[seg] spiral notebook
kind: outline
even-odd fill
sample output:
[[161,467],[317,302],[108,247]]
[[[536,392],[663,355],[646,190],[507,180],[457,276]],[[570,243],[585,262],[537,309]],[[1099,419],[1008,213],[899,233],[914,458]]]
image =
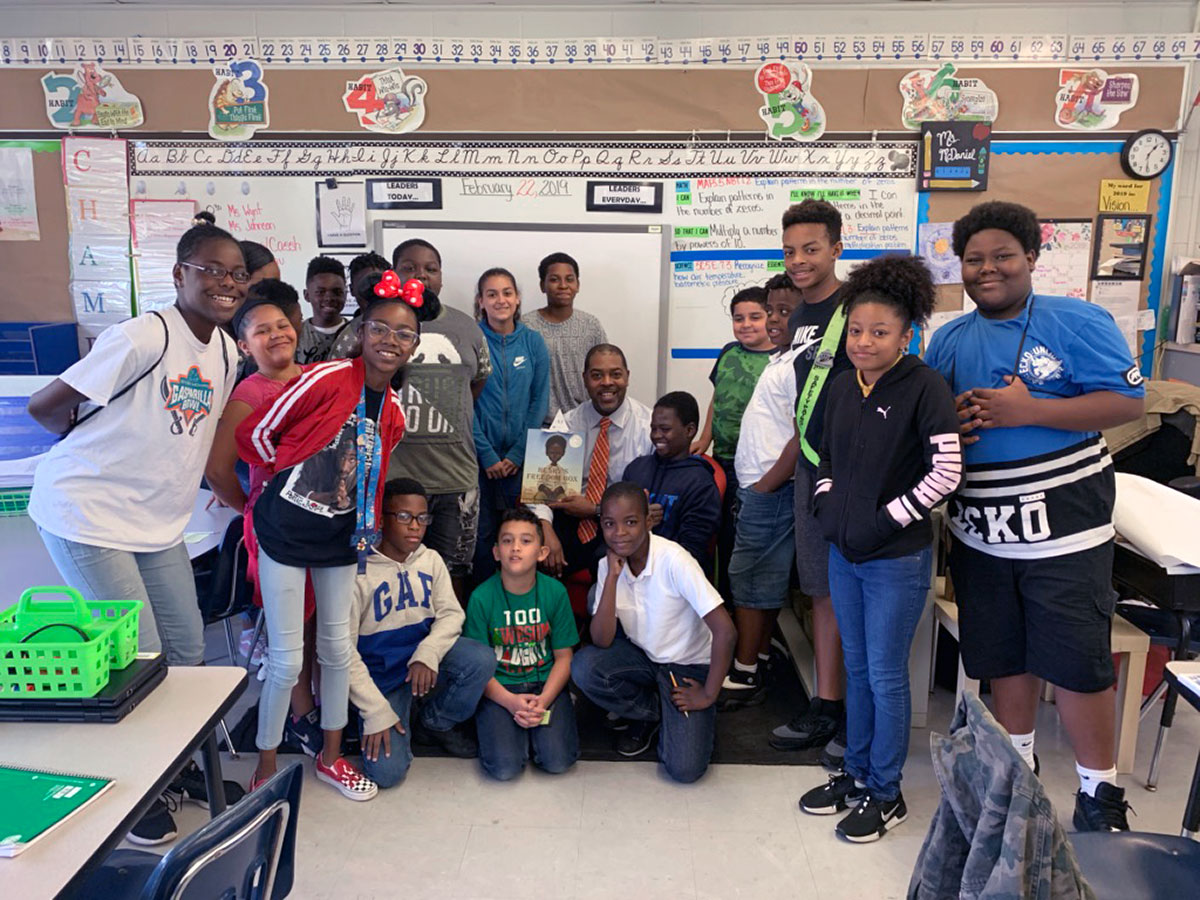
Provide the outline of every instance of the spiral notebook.
[[0,806],[0,857],[13,857],[84,809],[109,789],[114,783],[113,779],[98,776],[78,775],[20,767],[0,763],[0,796],[5,800]]

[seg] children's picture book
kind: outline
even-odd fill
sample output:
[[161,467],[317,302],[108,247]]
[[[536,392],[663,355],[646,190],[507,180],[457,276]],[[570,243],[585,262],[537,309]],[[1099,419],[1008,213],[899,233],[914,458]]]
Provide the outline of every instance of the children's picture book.
[[542,429],[530,429],[528,433],[522,482],[521,501],[525,503],[558,501],[571,494],[582,493],[582,483],[584,468],[584,442],[582,434]]
[[0,857],[13,857],[79,812],[109,789],[115,783],[109,778],[39,770],[0,764],[0,795],[5,799],[0,808]]

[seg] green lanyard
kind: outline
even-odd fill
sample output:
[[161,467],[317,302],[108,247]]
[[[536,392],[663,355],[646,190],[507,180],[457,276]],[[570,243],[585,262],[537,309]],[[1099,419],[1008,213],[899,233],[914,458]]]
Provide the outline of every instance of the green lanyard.
[[847,316],[844,302],[834,312],[829,322],[807,376],[797,404],[796,413],[796,424],[799,436],[800,448],[806,459],[813,465],[819,465],[819,454],[807,441],[807,430],[818,399],[834,364],[837,349],[844,331]]

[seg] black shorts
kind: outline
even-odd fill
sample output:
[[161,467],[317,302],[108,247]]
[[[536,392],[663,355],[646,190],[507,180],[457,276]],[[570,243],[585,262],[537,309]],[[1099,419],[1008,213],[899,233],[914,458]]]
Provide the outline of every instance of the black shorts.
[[966,674],[975,679],[989,679],[1031,673],[1071,692],[1092,693],[1110,688],[1115,678],[1111,652],[1111,621],[1117,597],[1111,586],[1113,542],[1071,554],[1041,559],[1008,559],[985,554],[955,539],[949,557],[950,572],[959,609],[960,649]]

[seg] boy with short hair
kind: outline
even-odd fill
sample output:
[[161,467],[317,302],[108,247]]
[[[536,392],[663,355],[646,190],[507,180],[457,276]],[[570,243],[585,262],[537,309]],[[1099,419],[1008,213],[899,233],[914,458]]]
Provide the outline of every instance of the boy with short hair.
[[413,729],[420,741],[436,744],[460,759],[476,755],[475,743],[454,726],[471,718],[496,665],[489,648],[461,635],[465,615],[452,590],[447,569],[439,554],[422,544],[430,519],[424,488],[413,479],[393,479],[384,486],[382,540],[368,558],[366,573],[358,576],[350,619],[353,650],[350,671],[350,699],[360,711],[364,772],[383,789],[402,782],[411,763],[410,726],[414,701],[419,705]]
[[346,322],[341,313],[348,297],[344,265],[339,260],[326,256],[320,255],[311,259],[307,267],[304,297],[313,309],[313,315],[304,322],[298,337],[297,362],[307,364],[325,360],[336,336]]
[[1101,431],[1142,416],[1144,391],[1142,376],[1109,312],[1083,300],[1034,294],[1031,281],[1041,243],[1041,229],[1034,211],[1012,203],[988,202],[976,206],[954,224],[952,246],[961,260],[963,287],[978,308],[937,331],[926,353],[926,364],[942,372],[957,398],[966,466],[964,486],[949,504],[950,528],[954,538],[949,563],[959,606],[963,663],[970,677],[990,680],[996,715],[1027,764],[1034,768],[1034,728],[1041,678],[1057,686],[1056,705],[1075,754],[1080,784],[1073,820],[1077,830],[1128,831],[1124,790],[1116,786],[1110,633],[1115,595],[1111,588],[1115,475]]
[[537,490],[536,499],[542,501],[555,501],[563,498],[566,492],[567,472],[558,463],[565,454],[567,446],[567,438],[560,434],[553,434],[546,440],[545,448],[548,464],[539,468],[537,474]]
[[647,750],[661,726],[658,756],[670,778],[686,784],[698,780],[706,771],[713,749],[717,698],[732,656],[735,638],[734,627],[720,597],[694,559],[680,545],[650,533],[645,491],[633,482],[619,482],[607,488],[601,501],[601,527],[609,551],[600,563],[590,631],[593,644],[580,650],[572,669],[577,687],[600,707],[632,722],[618,740],[618,753],[633,757]]
[[654,534],[680,543],[706,570],[711,561],[710,547],[717,528],[721,507],[721,496],[716,484],[712,465],[702,456],[692,455],[690,449],[699,425],[699,411],[697,401],[690,393],[679,391],[666,394],[657,401],[652,411],[650,434],[655,453],[637,458],[626,467],[622,480],[637,483],[648,492],[651,528]]
[[537,566],[547,555],[538,518],[524,506],[502,512],[494,553],[501,569],[476,589],[469,600],[465,636],[494,648],[496,671],[486,686],[476,719],[481,766],[497,780],[510,780],[522,772],[532,750],[534,764],[552,775],[566,771],[578,758],[578,738],[572,702],[566,687],[571,671],[572,649],[579,639],[566,591],[560,582],[537,571]]
[[347,269],[347,294],[354,299],[356,306],[352,314],[337,331],[326,354],[326,360],[346,358],[357,354],[359,347],[358,332],[357,328],[364,309],[374,294],[368,287],[368,277],[373,274],[381,274],[389,269],[389,263],[385,258],[373,252],[358,255],[352,259]]

